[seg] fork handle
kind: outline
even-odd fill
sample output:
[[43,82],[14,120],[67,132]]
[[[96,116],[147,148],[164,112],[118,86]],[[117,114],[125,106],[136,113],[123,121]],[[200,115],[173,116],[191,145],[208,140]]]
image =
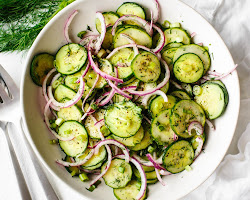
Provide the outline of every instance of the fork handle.
[[30,193],[29,191],[25,180],[20,166],[15,152],[11,141],[9,135],[9,133],[6,127],[5,126],[5,130],[1,130],[4,132],[5,138],[6,138],[9,149],[9,150],[11,157],[12,162],[14,169],[14,170],[17,180],[21,195],[22,199],[28,200],[31,199]]
[[17,157],[20,159],[19,162],[21,164],[21,168],[23,168],[24,176],[26,178],[26,182],[31,192],[31,195],[32,199],[41,200],[47,199],[50,200],[57,200],[58,198],[55,192],[47,178],[44,172],[39,164],[39,162],[35,156],[33,151],[28,143],[22,128],[21,123],[21,119],[17,121],[16,120],[15,127],[19,130],[15,130],[16,134],[11,135],[12,142],[14,145],[15,150],[16,148]]

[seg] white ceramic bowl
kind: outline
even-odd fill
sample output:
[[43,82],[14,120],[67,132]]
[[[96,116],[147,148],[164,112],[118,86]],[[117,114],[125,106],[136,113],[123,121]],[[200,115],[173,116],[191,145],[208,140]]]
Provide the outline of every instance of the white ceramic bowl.
[[[59,159],[63,157],[63,153],[57,145],[50,145],[48,141],[51,137],[47,129],[43,120],[42,110],[44,105],[43,97],[41,95],[41,88],[37,87],[32,81],[30,75],[30,64],[33,56],[39,53],[44,52],[55,54],[60,47],[66,43],[63,34],[63,29],[65,21],[74,8],[79,10],[79,14],[74,19],[69,29],[70,35],[73,41],[78,41],[76,36],[78,32],[84,30],[88,24],[94,29],[95,11],[115,11],[125,0],[80,0],[73,3],[55,16],[46,26],[41,32],[32,46],[28,54],[21,88],[23,113],[27,137],[36,154],[41,161],[51,173],[57,176],[75,190],[83,195],[87,199],[115,199],[111,189],[103,183],[95,192],[88,192],[83,184],[80,180],[72,178],[68,172],[64,169],[55,164],[55,159]],[[169,199],[177,199],[184,196],[196,188],[210,176],[222,160],[228,148],[233,137],[237,121],[239,109],[239,86],[237,73],[234,72],[223,80],[228,90],[230,99],[226,112],[220,118],[215,120],[216,131],[207,131],[208,138],[205,146],[205,150],[192,165],[193,170],[189,172],[185,171],[175,175],[163,177],[168,186],[164,187],[159,183],[149,186],[149,199],[164,199],[165,196]],[[181,22],[182,26],[191,33],[196,31],[195,42],[203,42],[204,46],[208,46],[212,59],[212,68],[221,73],[229,71],[235,65],[227,48],[221,38],[209,23],[191,8],[176,0],[159,0],[161,11],[161,16],[160,21],[168,20],[171,22]],[[155,4],[150,0],[132,0],[139,3],[146,8],[152,8]]]

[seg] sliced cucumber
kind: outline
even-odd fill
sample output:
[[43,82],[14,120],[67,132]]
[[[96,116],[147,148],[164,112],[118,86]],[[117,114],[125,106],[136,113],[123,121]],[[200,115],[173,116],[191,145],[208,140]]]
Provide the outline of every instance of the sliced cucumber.
[[171,48],[177,48],[184,45],[183,43],[179,42],[170,42],[172,43],[168,43],[164,48],[170,49]]
[[87,53],[86,49],[82,46],[78,44],[71,43],[71,44],[64,45],[64,46],[60,48],[56,55],[55,60],[55,66],[58,72],[66,75],[73,74],[81,70],[81,69],[85,64],[87,60]]
[[[117,67],[118,71],[118,78],[120,78],[126,81],[127,80],[128,80],[133,76],[133,72],[130,66],[132,61],[134,57],[134,52],[132,49],[128,48],[125,48],[118,50],[109,60],[112,64],[113,65]],[[120,64],[126,65],[126,67],[119,67],[119,63]]]
[[149,145],[153,143],[153,142],[151,138],[150,132],[150,128],[146,126],[144,129],[144,136],[141,142],[137,144],[133,147],[130,147],[131,150],[136,151],[142,150],[147,148]]
[[[81,167],[87,169],[85,168],[89,168],[95,166],[100,163],[104,163],[102,162],[106,159],[107,153],[105,146],[101,146],[103,147],[100,147],[98,154],[94,154],[87,162],[82,165],[81,166]],[[75,159],[76,161],[77,162],[84,159],[84,158],[90,154],[91,150],[92,149],[87,148],[83,154]]]
[[[122,4],[117,10],[118,11],[116,11],[119,16],[128,15],[135,15],[143,19],[147,18],[146,17],[145,11],[144,11],[143,7],[136,3],[132,2],[126,2]],[[133,22],[132,24],[134,24]]]
[[[147,180],[157,179],[157,176],[155,170],[149,172],[145,172],[145,173]],[[142,179],[141,178],[141,176],[139,172],[136,168],[133,168],[133,171],[138,180]]]
[[211,82],[207,82],[202,85],[201,84],[202,91],[200,95],[194,97],[195,101],[203,108],[206,113],[207,117],[210,119],[215,119],[222,115],[222,114],[225,110],[227,105],[226,96],[224,90],[225,90],[223,87],[216,83]]
[[45,77],[48,73],[50,70],[54,68],[54,56],[47,53],[42,53],[35,56],[34,57],[31,64],[30,70],[30,74],[33,81],[33,82],[39,86],[42,86],[43,81]]
[[144,51],[137,55],[133,60],[131,64],[131,67],[136,78],[137,78],[142,81],[147,83],[152,82],[156,82],[159,77],[161,73],[161,69],[160,62],[157,57],[153,54],[149,52]]
[[134,135],[130,137],[126,138],[122,138],[115,135],[113,135],[113,138],[119,142],[125,145],[126,146],[133,147],[137,144],[139,144],[142,140],[144,136],[144,130],[142,126],[141,126],[137,133]]
[[193,83],[198,81],[203,75],[204,69],[202,60],[200,59],[198,55],[191,53],[186,53],[179,57],[174,64],[173,71],[174,74],[177,79],[182,82],[187,83]]
[[[99,132],[98,127],[97,127],[94,125],[96,122],[93,118],[92,116],[88,116],[85,121],[84,124],[85,127],[90,137],[96,139],[101,139]],[[99,110],[93,114],[93,115],[97,121],[99,121],[103,119],[104,119],[105,110],[103,109],[101,109]],[[105,136],[107,136],[111,133],[108,131],[106,131],[102,133]],[[102,131],[102,127],[104,127],[103,125],[101,128]]]
[[[76,93],[75,91],[68,87],[62,84],[60,85],[55,89],[54,96],[56,100],[60,102],[61,101],[66,98],[71,99],[75,97]],[[79,100],[76,105],[80,108],[82,107],[82,100]]]
[[161,52],[162,56],[162,57],[167,63],[170,69],[170,71],[172,71],[173,65],[173,58],[177,49],[178,49],[177,47],[169,48],[165,48],[168,46],[165,46]]
[[187,99],[191,100],[190,96],[185,92],[181,90],[178,90],[174,91],[170,94],[182,100]]
[[125,101],[129,101],[129,99],[125,97],[124,96],[117,93],[113,95],[115,96],[112,97],[112,101],[115,103],[117,103]]
[[87,167],[85,165],[84,169],[89,170],[93,170],[97,169],[101,167],[103,163],[101,162],[93,166]]
[[112,27],[107,27],[105,36],[104,40],[102,44],[102,48],[112,50],[113,48],[113,36],[111,32],[112,32]]
[[202,108],[198,104],[191,100],[180,100],[172,109],[172,111],[170,117],[170,122],[172,130],[179,136],[184,138],[188,138],[193,137],[195,133],[192,133],[190,136],[187,130],[191,122],[196,121],[198,121],[204,128],[205,122],[205,114]]
[[154,184],[159,181],[157,177],[156,179],[153,179],[147,180],[147,184]]
[[165,30],[164,33],[166,41],[165,44],[168,44],[174,42],[178,42],[178,43],[180,42],[184,44],[190,44],[191,40],[191,38],[189,34],[183,29],[181,28],[176,27],[174,28],[170,28]]
[[[137,196],[140,191],[140,187],[137,186],[141,183],[135,180],[131,180],[124,188],[117,189],[113,189],[113,192],[115,196],[118,200],[132,200],[136,199]],[[146,191],[144,195],[141,199],[142,200],[146,199],[146,195],[147,197]]]
[[218,84],[223,87],[224,91],[223,89],[225,96],[225,101],[226,105],[228,105],[229,99],[229,95],[226,87],[222,81],[218,80],[215,80],[211,81],[206,81],[209,82]]
[[143,29],[137,26],[130,26],[127,28],[122,29],[124,30],[117,31],[114,37],[114,41],[113,39],[114,44],[114,48],[116,48],[126,44],[129,44],[129,41],[120,34],[125,34],[131,37],[136,43],[137,44],[145,46],[149,48],[151,48],[152,44],[152,39],[150,35]]
[[175,141],[175,134],[173,130],[171,129],[170,122],[169,118],[171,113],[171,109],[166,109],[158,114],[158,116],[154,118],[154,119],[151,126],[151,135],[154,140],[159,145],[167,146]]
[[168,171],[174,174],[183,171],[187,165],[191,165],[193,161],[194,157],[194,151],[191,144],[187,141],[183,140],[181,140],[174,143],[167,148],[164,153],[163,160],[163,164],[167,171]]
[[142,120],[141,111],[143,110],[130,101],[127,102],[124,102],[116,103],[110,106],[106,112],[105,115],[104,120],[105,118],[105,123],[111,132],[116,136],[125,138],[130,137],[136,134],[139,129],[141,125]]
[[[104,59],[100,59],[99,62],[100,66],[100,70],[110,75],[114,75],[113,67],[111,63],[108,60]],[[96,72],[91,68],[90,68],[87,73],[84,77],[86,84],[91,88],[92,88],[96,80],[97,76]],[[96,84],[95,88],[97,89],[101,89],[108,84],[107,83],[107,82],[103,77],[99,76],[99,78]]]
[[[111,11],[109,12],[103,12],[102,14],[105,20],[106,27],[107,26],[111,26],[109,25],[113,26],[115,22],[119,19],[119,15],[116,13]],[[96,27],[96,29],[100,34],[101,30],[101,24],[99,19],[97,17],[95,21]]]
[[[116,158],[111,161],[111,164],[108,170],[104,176],[103,177],[104,180],[106,184],[107,185],[112,188],[122,188],[126,186],[131,179],[132,177],[132,169],[130,164],[125,162],[125,160]],[[107,164],[106,162],[101,168],[101,170],[102,172],[105,168]],[[122,172],[120,172],[119,168],[124,168],[123,174]]]
[[164,102],[164,100],[162,96],[158,96],[150,102],[149,109],[151,113],[152,116],[155,117],[162,111],[173,107],[176,104],[177,100],[174,96],[170,95],[167,95],[168,99],[168,102]]
[[181,55],[188,53],[193,53],[199,56],[199,57],[202,61],[204,65],[204,70],[203,74],[207,74],[206,73],[210,67],[211,63],[211,59],[209,54],[207,50],[203,47],[199,45],[195,44],[191,44],[187,45],[184,45],[178,48],[178,49],[174,55],[173,60],[174,63]]
[[[82,111],[78,106],[74,105],[73,106],[66,108],[61,108],[57,113],[58,118],[62,118],[64,121],[73,120],[80,122],[81,122],[82,112]],[[66,98],[61,101],[63,103],[68,101],[71,99]]]
[[73,134],[76,137],[72,140],[68,141],[63,141],[59,140],[59,144],[62,149],[65,153],[65,154],[69,156],[74,157],[81,154],[86,150],[88,143],[88,135],[86,130],[83,125],[76,121],[65,121],[59,128],[58,135],[62,136],[63,137],[68,137]]

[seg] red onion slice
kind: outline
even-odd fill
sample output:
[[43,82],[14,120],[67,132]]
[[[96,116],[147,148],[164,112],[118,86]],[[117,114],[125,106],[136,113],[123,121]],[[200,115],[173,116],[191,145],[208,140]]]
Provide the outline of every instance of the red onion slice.
[[194,160],[198,157],[202,150],[203,144],[204,143],[202,139],[203,138],[197,137],[196,140],[196,142],[200,143],[199,144],[196,150],[195,149]]
[[160,89],[166,85],[169,80],[170,76],[170,72],[167,64],[162,58],[161,61],[165,68],[165,76],[162,82],[160,84],[159,83],[157,87],[150,89],[146,91],[137,91],[129,90],[129,93],[136,95],[143,96],[150,94]]
[[235,71],[238,66],[238,64],[236,64],[234,68],[228,72],[224,74],[222,74],[222,75],[217,77],[213,77],[211,78],[207,76],[206,76],[201,77],[207,80],[220,80],[226,77],[230,74]]
[[113,83],[109,80],[107,80],[109,84],[116,92],[129,99],[132,99],[132,97],[127,94],[127,93],[123,91],[119,88]]
[[192,38],[195,36],[196,36],[196,32],[194,32],[189,36]]
[[203,43],[199,43],[196,45],[203,46]]
[[103,140],[98,143],[95,148],[95,152],[97,153],[99,152],[99,148],[104,145],[111,144],[117,146],[122,150],[125,155],[126,159],[125,159],[127,163],[129,160],[129,152],[127,148],[121,143],[113,139],[105,139],[107,140]]
[[93,125],[98,126],[96,125],[101,124],[100,126],[105,125],[103,124],[104,120],[105,119],[102,119],[98,121]]
[[48,111],[51,103],[52,101],[53,100],[49,100],[44,109],[44,115],[45,123],[51,134],[52,132],[53,136],[60,140],[65,141],[69,141],[75,138],[74,136],[64,137],[59,136],[55,131],[50,128],[50,125],[49,120],[47,114]]
[[114,37],[116,30],[116,29],[120,22],[126,21],[130,20],[128,21],[134,21],[140,24],[141,27],[144,28],[149,35],[152,36],[153,32],[152,28],[150,31],[150,24],[145,20],[135,15],[125,15],[121,17],[115,22],[115,23],[112,28],[112,32],[111,32]]
[[162,91],[160,90],[158,90],[150,94],[143,97],[142,101],[142,105],[146,107],[147,107],[148,100],[149,100],[151,96],[155,95],[159,95],[163,97],[164,101],[164,102],[168,102],[168,98],[166,94]]
[[[136,199],[140,200],[141,199],[142,199],[146,191],[147,183],[146,175],[140,163],[136,160],[132,158],[130,158],[129,161],[133,163],[138,170],[140,174],[141,178],[141,186],[140,191],[137,196]],[[123,155],[116,155],[118,156],[114,156],[121,159],[123,159],[127,158]]]
[[156,10],[153,17],[153,21],[154,23],[158,21],[160,12],[159,5],[159,4],[158,0],[154,0]]
[[152,167],[154,167],[153,163],[149,161],[147,161],[143,159],[136,154],[133,154],[133,158],[135,159],[141,164],[145,166]]
[[96,46],[95,53],[97,54],[101,48],[101,46],[104,40],[106,33],[106,26],[105,19],[101,12],[96,12],[96,18],[100,20],[101,26],[101,33],[99,38],[96,44]]
[[92,149],[91,149],[87,156],[82,160],[81,160],[77,162],[72,162],[74,163],[64,161],[62,160],[56,160],[56,164],[57,163],[64,166],[69,167],[69,166],[74,167],[80,166],[84,164],[94,155],[94,151],[96,150]]
[[52,84],[62,75],[59,73],[55,75],[51,81],[51,82],[50,86],[54,85]]
[[[53,69],[49,71],[49,72],[45,77],[42,85],[42,89],[44,97],[46,101],[46,104],[49,100],[47,93],[47,82],[50,76],[55,72],[56,72],[56,70],[54,67]],[[61,109],[57,107],[52,104],[50,104],[50,107],[55,110],[58,111]]]
[[[135,42],[129,35],[122,33],[121,36],[126,37],[124,38],[128,38],[126,39],[131,43],[129,44],[137,44]],[[136,45],[133,47],[134,53],[134,57],[139,54],[139,51],[137,45]]]
[[161,167],[153,158],[151,154],[147,153],[149,154],[146,154],[146,155],[149,160],[153,165],[156,169],[163,170],[165,170],[165,168]]
[[208,71],[207,73],[210,75],[218,77],[222,75],[223,74],[213,71]]
[[206,121],[205,121],[209,127],[210,128],[214,131],[216,130],[215,126],[213,124],[210,120],[206,119]]
[[119,83],[123,83],[123,80],[121,79],[119,79],[108,74],[107,74],[100,70],[93,60],[91,51],[89,49],[88,51],[88,57],[90,64],[95,72],[104,78],[110,80],[115,81]]
[[160,170],[155,168],[155,173],[156,171],[157,178],[162,185],[165,186],[166,186],[165,182],[163,181],[160,175],[159,171]]
[[195,130],[197,135],[202,135],[203,133],[203,126],[197,121],[193,121],[193,123],[192,121],[188,127],[188,134],[191,135],[192,135],[192,130],[194,129]]
[[151,120],[149,120],[144,114],[143,117],[149,124],[151,124]]
[[158,44],[155,49],[152,49],[153,52],[157,53],[161,51],[165,44],[165,37],[164,32],[161,30],[162,29],[157,26],[153,24],[154,25],[152,25],[155,30],[160,34],[160,41],[158,41]]
[[150,12],[151,17],[150,24],[150,32],[152,30],[153,26],[153,20],[154,22],[153,17],[153,11],[151,9]]
[[163,175],[171,175],[173,173],[167,172],[169,171],[160,170],[160,174]]
[[176,82],[172,80],[170,80],[170,83],[174,85],[174,88],[175,86],[178,90],[179,89],[183,90],[183,87],[179,84]]
[[85,83],[81,77],[80,82],[80,84],[79,89],[77,93],[71,100],[66,102],[67,103],[61,103],[55,100],[52,92],[52,87],[50,86],[48,87],[48,91],[49,97],[52,101],[52,103],[56,106],[60,108],[67,108],[72,106],[76,104],[81,98],[84,92],[84,89]]
[[[94,100],[94,98],[90,103],[90,104],[87,110],[82,117],[81,120],[84,120],[85,118],[89,113],[91,109],[91,105],[93,104]],[[83,109],[82,109],[83,111],[85,110]]]
[[97,105],[102,106],[103,106],[110,102],[113,97],[115,93],[115,91],[116,90],[112,89],[108,96],[102,101]]
[[64,33],[65,41],[66,39],[67,43],[71,43],[72,42],[69,37],[68,30],[71,23],[73,19],[78,12],[77,10],[74,10],[70,15],[67,20],[64,26]]

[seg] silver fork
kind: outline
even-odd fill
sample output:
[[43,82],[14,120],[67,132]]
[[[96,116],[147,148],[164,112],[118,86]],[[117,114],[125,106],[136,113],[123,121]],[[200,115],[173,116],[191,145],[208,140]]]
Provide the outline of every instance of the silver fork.
[[[47,179],[45,174],[39,165],[37,165],[38,162],[22,131],[21,123],[20,108],[20,94],[19,90],[13,80],[10,76],[0,64],[0,114],[0,124],[2,129],[5,133],[9,146],[14,167],[17,166],[21,166],[14,169],[21,172],[16,174],[21,176],[16,176],[18,181],[23,199],[48,199],[53,200],[58,198],[55,192]],[[10,134],[9,136],[9,131],[5,127],[6,122],[11,122],[18,128],[20,133]],[[30,171],[33,174],[29,174]],[[39,194],[35,193],[39,191]]]

